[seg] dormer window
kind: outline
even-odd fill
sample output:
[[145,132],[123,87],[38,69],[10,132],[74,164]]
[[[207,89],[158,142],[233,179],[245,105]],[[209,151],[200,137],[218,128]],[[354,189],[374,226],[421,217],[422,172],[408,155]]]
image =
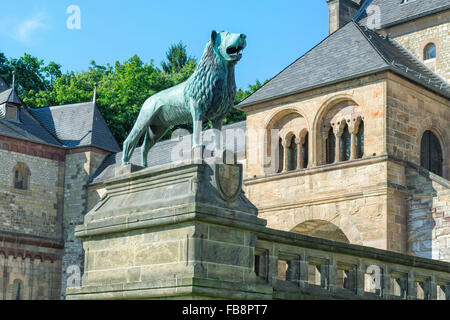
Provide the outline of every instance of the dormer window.
[[17,106],[8,103],[0,105],[0,118],[1,118],[12,121],[19,121],[19,110]]
[[13,121],[17,121],[19,120],[18,113],[18,107],[16,106],[7,104],[6,107],[6,118],[9,120]]
[[436,46],[434,43],[430,43],[426,45],[424,49],[424,60],[436,59]]

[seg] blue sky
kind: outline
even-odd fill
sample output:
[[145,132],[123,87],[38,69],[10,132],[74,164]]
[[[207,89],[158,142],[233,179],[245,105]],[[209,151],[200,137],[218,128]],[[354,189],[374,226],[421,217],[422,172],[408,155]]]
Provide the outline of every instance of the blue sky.
[[[0,21],[0,50],[8,57],[19,57],[25,52],[36,56],[48,62],[54,61],[62,65],[64,71],[69,70],[81,71],[87,69],[90,59],[94,60],[99,64],[112,63],[125,60],[137,53],[145,63],[153,59],[158,68],[169,46],[182,40],[192,56],[199,60],[212,30],[225,30],[236,33],[243,33],[247,35],[248,45],[244,52],[244,56],[236,70],[236,79],[238,87],[245,87],[257,79],[262,80],[271,78],[326,37],[328,32],[328,13],[326,0],[258,0],[241,0],[213,1],[193,0],[189,1],[173,0],[108,0],[70,0],[21,0],[2,3],[2,17]],[[77,5],[81,11],[81,30],[69,30],[65,24],[69,16],[66,12],[69,5]]]

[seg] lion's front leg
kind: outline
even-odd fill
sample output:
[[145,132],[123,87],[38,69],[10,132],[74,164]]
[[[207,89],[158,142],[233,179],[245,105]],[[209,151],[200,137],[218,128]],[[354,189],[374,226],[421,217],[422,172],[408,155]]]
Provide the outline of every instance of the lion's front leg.
[[201,112],[199,108],[191,108],[192,112],[193,128],[192,141],[192,145],[193,155],[194,159],[203,159],[203,146],[201,136],[202,131],[202,127]]
[[221,118],[213,121],[212,120],[212,124],[214,131],[214,157],[219,158],[223,156],[224,147],[221,144],[222,126],[223,122],[223,118]]

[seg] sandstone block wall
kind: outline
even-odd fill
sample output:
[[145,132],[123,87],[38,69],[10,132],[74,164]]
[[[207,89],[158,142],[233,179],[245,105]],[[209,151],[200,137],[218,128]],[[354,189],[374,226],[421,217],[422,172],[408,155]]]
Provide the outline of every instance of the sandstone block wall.
[[[58,299],[60,290],[62,234],[64,163],[60,161],[64,150],[22,142],[2,137],[0,155],[0,219],[0,300],[16,299],[18,292],[14,292],[14,284],[20,281],[22,290],[21,299]],[[28,190],[19,190],[14,188],[14,169],[18,163],[25,165],[29,171]]]
[[[388,220],[393,219],[393,212],[388,210],[387,206],[390,192],[386,185],[387,165],[385,161],[380,161],[376,163],[357,163],[342,165],[338,165],[317,171],[313,169],[272,180],[247,181],[246,195],[259,209],[259,217],[268,220],[268,227],[286,231],[296,231],[299,227],[314,221],[324,221],[334,225],[341,230],[352,244],[357,244],[400,252],[404,252],[405,248],[392,241],[393,235],[389,238],[386,227]],[[399,236],[405,236],[406,229],[402,228]]]
[[[450,10],[432,15],[383,30],[382,33],[387,33],[397,41],[428,67],[446,81],[450,83],[450,39],[449,35],[450,29]],[[437,46],[437,55],[436,59],[424,61],[424,47],[431,42]]]
[[421,141],[424,131],[431,130],[437,137],[442,147],[444,163],[443,164],[443,177],[450,180],[450,107],[448,99],[446,99],[410,83],[403,79],[392,74],[388,83],[387,98],[387,139],[386,141],[388,153],[395,158],[411,162],[420,166],[420,155]]
[[[55,239],[60,238],[62,234],[62,217],[63,175],[63,165],[61,162],[8,151],[0,150],[0,160],[2,164],[0,167],[0,213],[0,231],[14,232],[31,235]],[[28,168],[30,173],[28,190],[18,190],[14,188],[14,168],[19,163],[24,163]]]
[[[15,256],[13,254],[5,255],[0,251],[0,300],[15,300],[19,297],[20,300],[58,300],[60,296],[60,290],[61,266],[60,255],[56,259],[55,249],[45,248],[27,245],[29,246],[21,246],[20,253],[31,252],[34,256],[30,254],[19,254]],[[17,282],[20,282],[21,286],[19,296],[17,292]]]
[[62,271],[61,298],[64,299],[66,290],[68,274],[66,272],[68,267],[75,265],[79,267],[82,274],[84,267],[84,254],[82,240],[74,236],[76,225],[83,224],[84,216],[88,211],[88,193],[86,188],[86,184],[90,177],[100,165],[107,153],[100,150],[75,150],[66,156],[65,169],[64,211],[63,219],[64,231],[63,237],[65,245],[64,253],[62,259]]

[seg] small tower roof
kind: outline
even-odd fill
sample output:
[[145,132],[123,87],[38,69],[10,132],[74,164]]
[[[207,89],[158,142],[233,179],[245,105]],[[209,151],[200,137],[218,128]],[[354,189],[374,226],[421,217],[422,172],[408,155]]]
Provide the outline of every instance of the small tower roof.
[[0,93],[0,104],[8,103],[12,103],[18,105],[23,105],[22,101],[21,100],[14,89],[12,88],[8,89],[7,89]]

